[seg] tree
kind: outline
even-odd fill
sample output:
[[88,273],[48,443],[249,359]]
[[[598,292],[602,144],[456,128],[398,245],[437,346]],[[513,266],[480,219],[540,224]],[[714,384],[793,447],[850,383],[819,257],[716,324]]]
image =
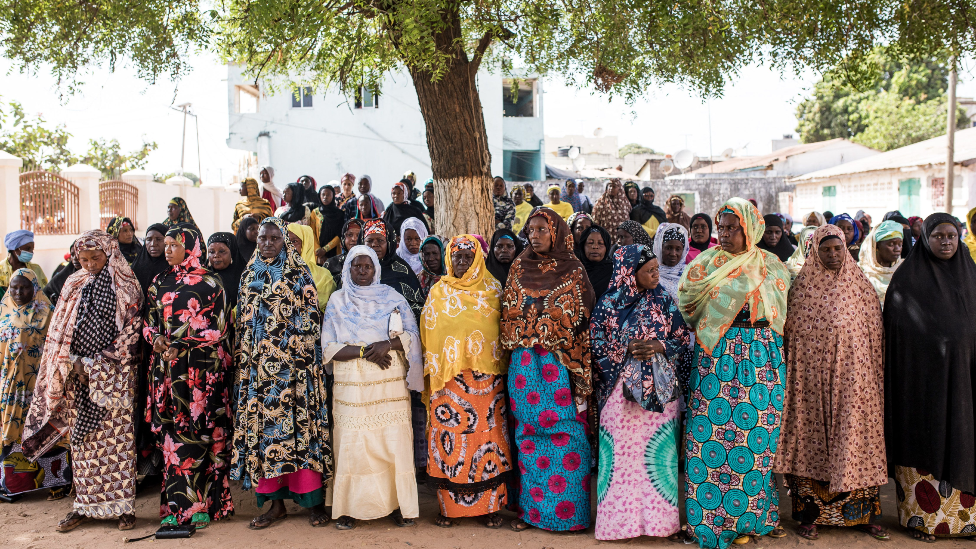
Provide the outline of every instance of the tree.
[[619,148],[618,157],[622,158],[630,154],[656,154],[656,151],[651,148],[646,147],[636,143],[631,143]]
[[87,155],[82,158],[81,162],[92,166],[100,170],[104,179],[113,179],[118,178],[126,171],[144,168],[147,162],[147,156],[159,146],[154,142],[144,142],[141,148],[126,154],[121,154],[121,147],[116,139],[109,140],[89,140],[89,149]]
[[53,128],[49,128],[42,116],[28,117],[20,103],[12,100],[8,105],[0,104],[0,150],[22,158],[27,169],[48,169],[54,171],[59,171],[77,162],[77,159],[66,146],[71,135],[63,124]]
[[592,84],[599,91],[633,100],[653,85],[675,81],[703,94],[720,94],[728,79],[749,63],[764,62],[781,71],[805,66],[823,71],[845,60],[852,81],[864,75],[857,66],[882,42],[908,55],[931,56],[944,49],[955,55],[976,51],[976,5],[972,2],[865,0],[782,0],[777,2],[680,0],[636,2],[597,0],[589,2],[493,0],[227,0],[201,12],[197,0],[94,0],[90,2],[32,2],[0,0],[0,50],[23,71],[49,67],[71,87],[84,67],[125,59],[150,80],[165,74],[176,77],[186,70],[186,54],[197,47],[218,51],[268,87],[337,86],[351,96],[359,85],[375,86],[385,72],[402,68],[411,75],[425,122],[435,184],[437,234],[473,231],[491,235],[490,158],[475,74],[485,61],[515,77],[513,67],[542,76],[559,74],[578,85]]

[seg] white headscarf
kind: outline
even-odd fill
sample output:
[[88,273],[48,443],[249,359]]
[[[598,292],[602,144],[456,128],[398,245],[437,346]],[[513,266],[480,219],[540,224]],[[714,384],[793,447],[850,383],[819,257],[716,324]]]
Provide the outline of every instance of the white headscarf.
[[269,176],[269,182],[267,183],[262,182],[262,186],[264,190],[272,194],[275,199],[273,206],[276,209],[280,207],[283,199],[283,194],[281,190],[276,187],[273,180],[275,172],[274,168],[269,165],[265,165],[260,167],[259,171],[267,171]]
[[403,259],[418,276],[423,272],[423,265],[421,253],[412,254],[406,246],[405,241],[405,236],[406,230],[411,229],[416,231],[422,243],[427,238],[428,233],[422,221],[416,218],[412,217],[405,220],[401,225],[399,243],[396,251],[397,255]]
[[[659,259],[660,284],[664,286],[665,289],[675,302],[677,302],[677,290],[679,281],[686,267],[686,260],[689,249],[689,238],[688,233],[683,225],[671,223],[663,223],[658,228],[654,238],[652,251]],[[683,237],[683,241],[684,249],[677,264],[670,267],[663,264],[663,249],[664,237],[670,232],[673,237],[676,231]]]
[[[348,345],[365,345],[389,339],[390,317],[397,309],[402,322],[403,332],[401,338],[408,364],[407,383],[410,390],[423,391],[424,387],[423,375],[424,371],[419,330],[416,320],[406,299],[390,286],[380,283],[381,266],[375,252],[367,246],[357,245],[348,252],[342,268],[342,289],[332,294],[327,305],[322,330],[323,362],[329,362],[338,351]],[[369,286],[359,286],[351,280],[350,270],[352,261],[358,256],[369,256],[374,265],[375,271],[373,280]]]

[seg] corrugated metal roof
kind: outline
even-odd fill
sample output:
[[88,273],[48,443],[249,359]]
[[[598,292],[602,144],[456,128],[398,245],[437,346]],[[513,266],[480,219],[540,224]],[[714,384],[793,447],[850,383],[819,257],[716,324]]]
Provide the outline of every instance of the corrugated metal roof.
[[786,147],[765,155],[734,158],[697,169],[689,173],[693,174],[700,173],[726,173],[759,169],[770,167],[775,162],[782,161],[789,157],[817,150],[845,140],[840,138],[808,144],[803,144]]
[[[874,171],[915,167],[923,167],[931,165],[945,164],[947,152],[947,142],[946,135],[934,138],[897,149],[839,165],[835,167],[809,173],[792,179],[791,181],[801,182]],[[976,160],[976,127],[955,131],[954,160],[957,164]]]

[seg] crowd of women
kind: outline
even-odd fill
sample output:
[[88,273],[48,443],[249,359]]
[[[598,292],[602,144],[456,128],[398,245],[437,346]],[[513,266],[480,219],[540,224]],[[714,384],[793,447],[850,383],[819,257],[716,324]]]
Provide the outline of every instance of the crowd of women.
[[[43,488],[52,500],[74,495],[73,509],[56,527],[65,533],[92,519],[115,520],[122,531],[133,527],[137,483],[157,482],[162,526],[202,527],[233,514],[232,481],[269,507],[248,526],[260,530],[287,518],[286,500],[306,509],[309,525],[353,529],[361,521],[389,518],[398,527],[411,527],[419,516],[418,483],[429,485],[438,498],[437,526],[450,528],[466,517],[480,517],[489,529],[504,526],[503,509],[517,513],[512,530],[594,531],[600,541],[655,536],[721,549],[760,536],[781,537],[778,474],[783,474],[799,536],[816,541],[821,526],[854,527],[881,541],[891,537],[880,525],[880,487],[895,477],[899,522],[917,539],[976,535],[976,469],[973,368],[976,363],[976,208],[963,224],[945,213],[910,220],[893,211],[875,226],[868,215],[810,213],[795,235],[789,215],[761,215],[754,202],[732,197],[715,212],[688,215],[679,196],[657,208],[653,190],[613,180],[593,203],[575,181],[550,188],[550,205],[532,205],[532,190],[495,181],[495,234],[435,235],[432,202],[418,203],[411,173],[395,186],[389,208],[370,194],[371,180],[350,175],[320,188],[307,175],[278,192],[266,167],[261,182],[244,180],[231,231],[202,236],[185,202],[175,197],[163,222],[148,226],[141,241],[128,217],[80,235],[49,282],[32,259],[34,235],[24,230],[5,235],[6,258],[0,271],[0,432],[3,438],[0,495],[7,500]],[[678,513],[683,488],[686,523]]]

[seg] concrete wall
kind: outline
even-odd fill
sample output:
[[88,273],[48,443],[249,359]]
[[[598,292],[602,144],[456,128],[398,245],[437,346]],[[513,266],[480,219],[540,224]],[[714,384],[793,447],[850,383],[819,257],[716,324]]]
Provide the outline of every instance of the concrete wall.
[[773,164],[774,175],[790,177],[795,177],[821,170],[831,168],[845,163],[875,155],[881,153],[865,146],[847,141],[841,141],[816,150],[791,156],[782,161]]
[[758,202],[760,211],[764,214],[776,213],[780,211],[779,192],[794,192],[794,186],[781,177],[731,177],[727,178],[713,177],[711,178],[671,178],[659,181],[639,182],[640,187],[648,185],[655,189],[657,204],[663,206],[669,194],[680,193],[694,193],[696,197],[696,204],[694,213],[702,212],[713,216],[725,201],[732,197],[753,198]]

